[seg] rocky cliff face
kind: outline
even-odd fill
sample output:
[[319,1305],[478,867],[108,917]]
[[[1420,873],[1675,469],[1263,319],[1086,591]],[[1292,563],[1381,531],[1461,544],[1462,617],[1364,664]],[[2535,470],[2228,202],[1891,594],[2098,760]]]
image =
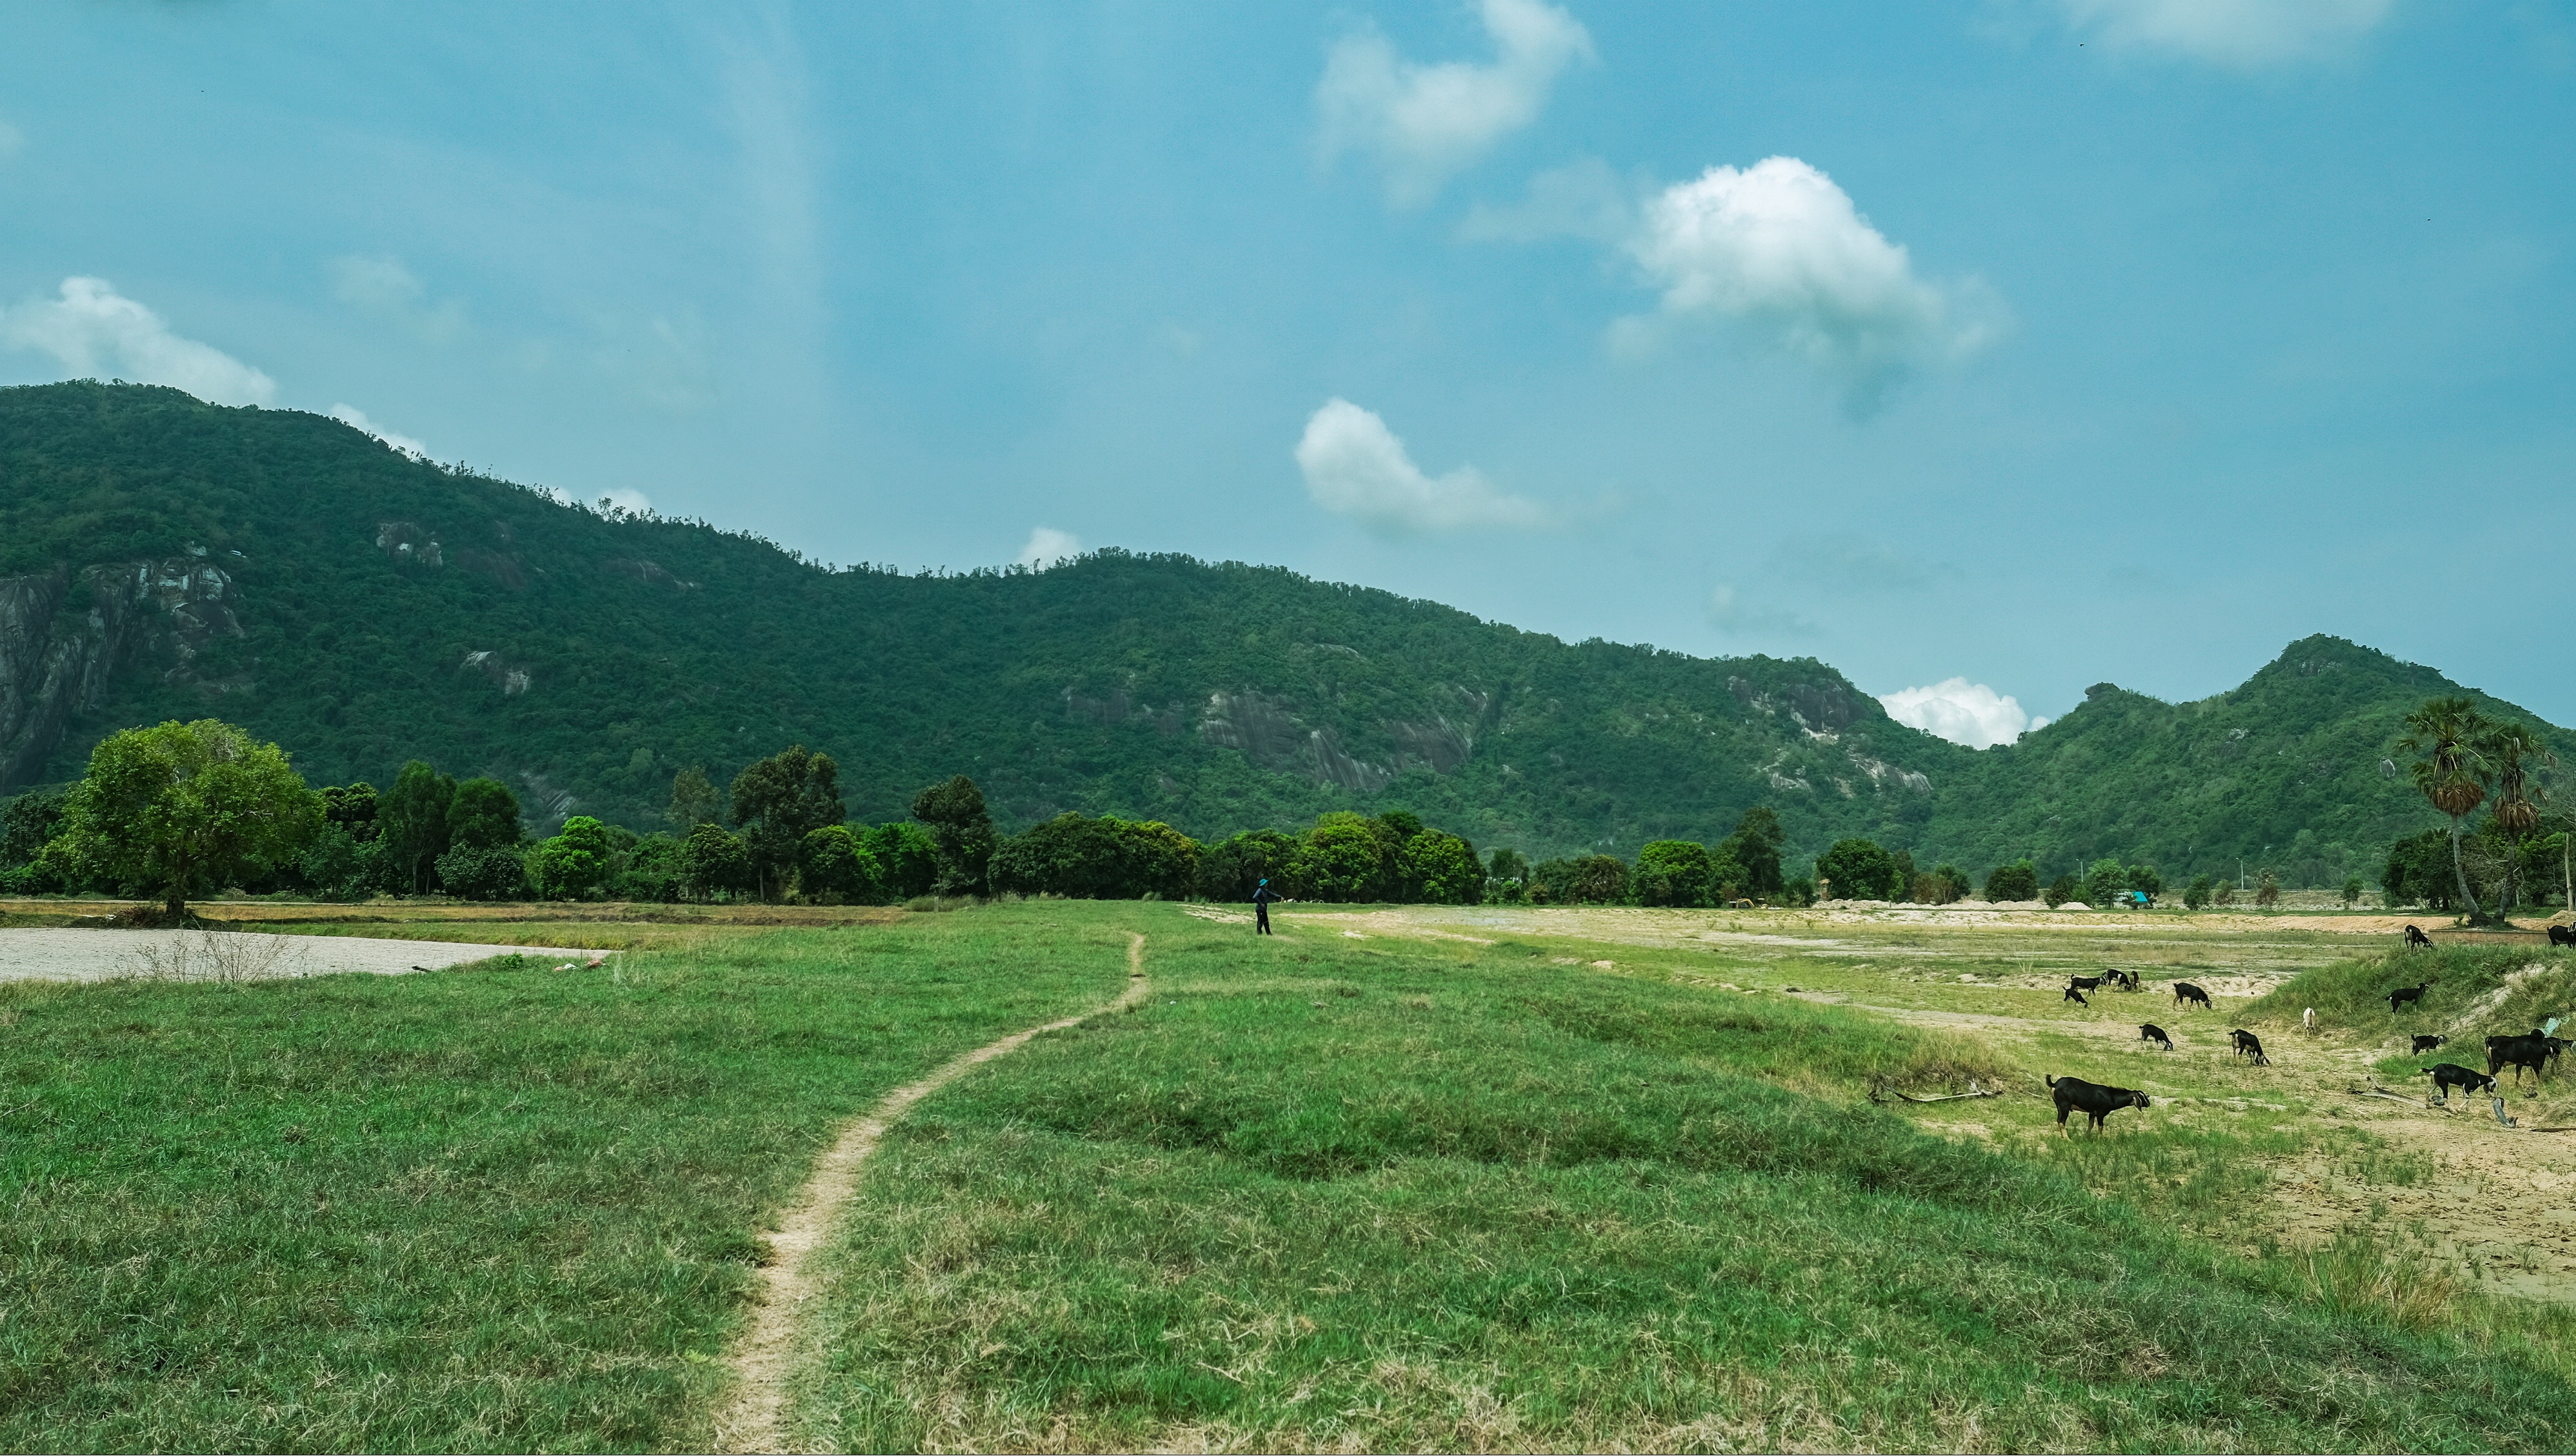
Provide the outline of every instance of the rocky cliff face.
[[116,674],[166,659],[165,674],[184,678],[198,651],[216,637],[241,635],[230,576],[200,554],[0,579],[0,793],[30,782],[76,715],[98,705]]

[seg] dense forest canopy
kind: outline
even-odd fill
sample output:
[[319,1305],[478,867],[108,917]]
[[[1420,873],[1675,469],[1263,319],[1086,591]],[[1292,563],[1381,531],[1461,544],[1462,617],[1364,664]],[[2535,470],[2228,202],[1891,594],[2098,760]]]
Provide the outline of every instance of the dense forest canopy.
[[[2075,711],[2014,746],[1974,752],[1893,722],[1872,697],[1814,659],[1714,658],[1523,632],[1442,606],[1262,567],[1106,551],[1054,569],[917,575],[819,566],[765,541],[686,522],[593,509],[471,471],[412,460],[337,421],[298,412],[213,407],[170,389],[85,382],[0,390],[0,791],[76,777],[92,745],[117,727],[218,714],[286,747],[311,782],[387,782],[414,757],[512,784],[542,830],[576,814],[662,829],[676,771],[702,765],[713,783],[793,742],[833,755],[854,817],[897,820],[921,785],[970,773],[1007,832],[1074,810],[1170,824],[1210,844],[1242,829],[1298,827],[1334,810],[1410,809],[1473,840],[1542,857],[1636,850],[1655,839],[1720,840],[1757,804],[1776,808],[1794,859],[1854,835],[1977,872],[2028,856],[2051,875],[2112,855],[2182,874],[2258,860],[2300,884],[2377,872],[2392,838],[2431,827],[2429,810],[2384,764],[2403,712],[2447,680],[2334,637],[2307,638],[2234,692],[2179,706],[2099,685]],[[2541,724],[2563,756],[2576,742]]]

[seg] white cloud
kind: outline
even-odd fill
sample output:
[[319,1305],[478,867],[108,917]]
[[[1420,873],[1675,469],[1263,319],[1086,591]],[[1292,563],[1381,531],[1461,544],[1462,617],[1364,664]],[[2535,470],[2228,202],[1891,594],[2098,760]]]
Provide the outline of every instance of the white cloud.
[[1481,159],[1501,138],[1534,122],[1557,78],[1570,64],[1595,57],[1590,35],[1568,12],[1537,0],[1483,0],[1480,18],[1497,51],[1494,62],[1419,64],[1403,60],[1385,37],[1371,27],[1345,37],[1333,47],[1316,91],[1322,153],[1327,161],[1347,150],[1373,154],[1384,174],[1389,201],[1401,207],[1427,203],[1449,176]]
[[1016,559],[1017,564],[1041,570],[1079,556],[1083,547],[1079,539],[1071,533],[1041,525],[1033,529],[1030,538]]
[[[1938,286],[1916,277],[1907,250],[1879,233],[1827,175],[1795,157],[1773,156],[1746,169],[1714,166],[1693,181],[1675,184],[1647,202],[1626,250],[1663,291],[1661,318],[1675,320],[1715,315],[1740,320],[1836,378],[1855,407],[1867,409],[1884,389],[1913,367],[1970,354],[1993,337],[1975,290]],[[1656,322],[1630,318],[1614,332],[1614,343],[1652,344]]]
[[345,403],[335,403],[329,412],[329,416],[375,438],[398,452],[419,460],[429,459],[429,449],[420,440],[379,427],[360,409]]
[[176,387],[217,405],[267,404],[276,397],[276,384],[269,376],[209,345],[174,335],[162,319],[142,304],[119,295],[105,279],[75,276],[62,281],[59,299],[35,298],[0,313],[0,344],[52,354],[68,378],[111,377]]
[[1376,414],[1337,397],[1315,411],[1294,451],[1312,500],[1327,510],[1356,517],[1373,528],[1391,534],[1482,527],[1528,527],[1544,524],[1548,514],[1533,502],[1500,491],[1471,466],[1463,466],[1437,478],[1427,476],[1411,459],[1404,445]]
[[1476,203],[1460,225],[1460,241],[1532,242],[1557,237],[1575,237],[1613,246],[1625,245],[1636,232],[1639,198],[1654,189],[1636,180],[1621,178],[1600,158],[1588,158],[1532,176],[1524,200],[1511,204]]
[[2029,716],[2013,696],[1996,694],[1987,684],[1971,684],[1963,677],[1954,677],[1926,687],[1911,687],[1880,697],[1882,705],[1893,719],[1938,737],[1976,749],[2012,743],[2024,733],[2046,727],[2049,718]]
[[2384,22],[2395,0],[2059,0],[2070,22],[2114,47],[2163,52],[2242,70],[2334,53]]
[[651,511],[652,503],[649,497],[643,492],[629,488],[620,488],[607,491],[599,499],[601,506],[631,514],[645,514]]
[[1758,605],[1746,600],[1735,586],[1721,583],[1712,590],[1708,607],[1709,622],[1720,632],[1729,635],[1755,635],[1797,637],[1813,636],[1816,631],[1815,625],[1786,610]]
[[337,297],[365,311],[390,320],[429,340],[441,342],[461,335],[467,327],[462,305],[451,298],[433,306],[427,303],[427,286],[398,258],[391,255],[351,255],[330,260],[328,267]]

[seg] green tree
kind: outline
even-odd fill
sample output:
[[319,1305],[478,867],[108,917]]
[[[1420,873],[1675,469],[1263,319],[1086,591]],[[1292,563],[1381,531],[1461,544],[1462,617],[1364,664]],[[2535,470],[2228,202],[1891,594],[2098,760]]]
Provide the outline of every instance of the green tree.
[[1848,838],[1836,841],[1816,862],[1816,875],[1823,894],[1836,899],[1892,900],[1901,893],[1896,883],[1900,868],[1892,855],[1867,838]]
[[867,829],[859,836],[880,867],[884,893],[891,901],[902,902],[931,892],[938,880],[939,864],[935,842],[921,824],[898,820]]
[[472,902],[518,899],[528,891],[527,854],[517,843],[467,843],[460,839],[434,862],[438,880],[446,893]]
[[799,890],[807,900],[829,904],[866,903],[882,893],[882,875],[873,854],[846,824],[831,824],[809,831],[801,845],[797,865]]
[[345,786],[329,787],[322,790],[326,821],[345,831],[353,841],[366,842],[377,838],[379,801],[378,791],[371,783],[360,781]]
[[2465,696],[2428,699],[2406,717],[2398,748],[2420,756],[2409,768],[2410,781],[2435,809],[2449,817],[2455,891],[2473,923],[2486,917],[2471,889],[2459,855],[2462,823],[2486,799],[2489,764],[2484,749],[2491,727]]
[[937,892],[948,895],[978,895],[986,892],[988,865],[998,842],[983,794],[971,778],[961,774],[917,793],[911,804],[912,817],[926,827],[936,851],[938,867]]
[[2116,903],[2130,886],[2128,870],[2114,857],[2104,857],[2094,862],[2085,872],[2081,886],[2082,899],[2097,908],[2106,908]]
[[2364,892],[2364,882],[2358,874],[2348,876],[2341,887],[2340,900],[2348,911],[2357,905]]
[[2187,908],[2198,911],[2211,903],[2215,889],[2213,876],[2202,872],[2190,881],[2184,892],[2184,902]]
[[681,894],[701,903],[722,895],[738,894],[751,888],[756,881],[750,854],[742,839],[716,824],[703,822],[690,831],[680,850],[678,880]]
[[1110,820],[1123,843],[1129,886],[1138,898],[1149,894],[1167,900],[1188,899],[1197,889],[1204,852],[1200,844],[1161,821]]
[[1991,902],[2020,902],[2039,899],[2039,883],[2035,867],[2030,860],[2024,859],[1999,866],[1988,874],[1985,887],[1985,898]]
[[2256,903],[2259,907],[2270,908],[2277,906],[2281,889],[2279,881],[2274,872],[2267,868],[2260,873],[2257,880]]
[[2148,904],[2152,906],[2165,890],[2165,885],[2159,872],[2151,865],[2142,864],[2128,867],[2129,888],[2145,895]]
[[258,742],[234,726],[212,719],[125,730],[102,741],[92,752],[87,771],[65,804],[62,837],[67,857],[96,876],[159,896],[168,920],[186,919],[186,901],[293,864],[324,821],[321,797],[306,786],[278,745]]
[[1508,847],[1499,847],[1491,853],[1488,866],[1488,878],[1494,880],[1525,881],[1529,873],[1529,863],[1519,851]]
[[847,814],[838,785],[838,764],[827,754],[811,753],[800,744],[747,766],[732,780],[730,816],[751,855],[757,890],[766,901],[781,899],[805,836],[818,828],[843,822]]
[[60,888],[53,873],[38,863],[47,845],[60,833],[68,796],[66,791],[30,790],[0,806],[0,892],[15,894],[45,893]]
[[1391,857],[1384,837],[1373,822],[1355,813],[1337,812],[1324,815],[1306,833],[1291,860],[1288,879],[1298,898],[1342,902],[1383,900],[1391,877]]
[[2539,737],[2525,724],[2506,722],[2492,726],[2482,747],[2494,767],[2495,789],[2492,822],[2505,844],[2504,872],[2498,893],[2498,916],[2509,914],[2519,891],[2522,843],[2539,828],[2541,790],[2533,781],[2533,768],[2554,766],[2555,760]]
[[1745,811],[1730,835],[1715,848],[1715,856],[1731,859],[1743,872],[1742,891],[1753,898],[1780,894],[1785,888],[1781,858],[1787,837],[1777,814],[1769,806],[1756,806]]
[[1694,841],[1668,839],[1648,842],[1640,849],[1633,877],[1637,902],[1645,906],[1694,907],[1707,906],[1714,892],[1712,860],[1706,846]]
[[508,787],[486,776],[459,781],[448,803],[446,818],[450,845],[479,850],[515,849],[524,842],[520,805]]
[[590,815],[570,817],[558,835],[539,842],[526,858],[528,873],[539,896],[551,900],[577,900],[593,897],[612,871],[609,828]]
[[1421,904],[1476,904],[1482,901],[1486,874],[1471,844],[1461,837],[1434,829],[1426,829],[1409,838],[1400,854],[1399,877]]
[[2050,909],[2054,909],[2076,898],[2080,890],[2080,883],[2076,875],[2070,872],[2061,875],[2042,890],[2041,898]]
[[447,811],[455,790],[455,780],[439,774],[427,762],[416,760],[405,763],[392,789],[381,798],[376,817],[389,869],[397,878],[405,894],[425,893],[436,859],[449,847]]
[[675,774],[666,818],[676,834],[684,837],[701,824],[719,824],[723,821],[720,797],[702,765],[693,765],[680,770]]
[[1201,892],[1215,901],[1248,901],[1262,879],[1270,879],[1284,885],[1288,866],[1299,842],[1294,838],[1275,829],[1243,831],[1207,848],[1201,865]]

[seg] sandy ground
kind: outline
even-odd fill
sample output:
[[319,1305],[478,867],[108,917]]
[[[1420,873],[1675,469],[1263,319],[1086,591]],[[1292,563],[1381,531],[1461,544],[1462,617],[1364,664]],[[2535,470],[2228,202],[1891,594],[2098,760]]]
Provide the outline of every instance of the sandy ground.
[[513,953],[586,962],[599,952],[555,947],[520,947],[425,941],[180,930],[0,929],[0,979],[93,981],[125,977],[188,980],[240,980],[286,978],[349,972],[396,974],[439,969]]

